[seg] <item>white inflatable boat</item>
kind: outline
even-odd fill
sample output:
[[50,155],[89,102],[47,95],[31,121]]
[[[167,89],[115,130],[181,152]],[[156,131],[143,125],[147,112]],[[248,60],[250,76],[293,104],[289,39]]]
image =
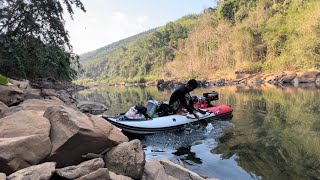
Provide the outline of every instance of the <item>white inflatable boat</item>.
[[[190,123],[193,124],[198,123],[199,120],[195,118],[193,114],[187,114],[186,116],[178,115],[170,115],[168,116],[158,117],[150,119],[128,119],[125,115],[109,116],[103,115],[102,117],[104,118],[111,123],[124,131],[136,134],[152,134],[165,131],[171,131],[184,129],[186,125]],[[215,114],[209,111],[208,111],[204,113],[203,114],[198,112],[199,117],[201,121],[205,120],[206,121],[210,121],[214,119],[215,118]]]

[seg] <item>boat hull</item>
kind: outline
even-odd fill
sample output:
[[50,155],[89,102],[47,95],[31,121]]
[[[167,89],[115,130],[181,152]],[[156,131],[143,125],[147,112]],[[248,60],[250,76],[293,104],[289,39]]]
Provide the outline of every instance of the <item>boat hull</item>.
[[[152,134],[167,131],[173,131],[182,130],[184,129],[186,125],[190,123],[193,124],[200,123],[197,121],[199,120],[194,117],[194,115],[189,114],[185,116],[179,115],[170,115],[168,116],[149,119],[127,119],[123,116],[124,115],[115,117],[101,116],[104,118],[109,122],[116,126],[124,131],[135,134]],[[214,114],[211,112],[207,112],[204,114],[198,113],[200,120],[202,120],[209,121],[214,120]]]
[[[167,131],[172,131],[183,130],[187,124],[194,124],[199,123],[197,119],[191,114],[187,114],[186,116],[178,115],[172,115],[161,117],[154,118],[150,119],[127,119],[124,115],[112,116],[107,116],[103,115],[102,117],[106,119],[106,120],[124,131],[135,134],[152,134]],[[198,116],[202,122],[204,120],[208,122],[214,120],[230,120],[232,117],[232,113],[233,109],[227,105],[218,105],[220,106],[209,107],[201,110],[205,113],[198,112]]]
[[232,111],[233,113],[233,108],[231,106],[227,105],[219,105],[217,106],[216,106],[204,108],[205,109],[213,113],[214,113],[216,121],[217,120],[231,120],[233,116]]

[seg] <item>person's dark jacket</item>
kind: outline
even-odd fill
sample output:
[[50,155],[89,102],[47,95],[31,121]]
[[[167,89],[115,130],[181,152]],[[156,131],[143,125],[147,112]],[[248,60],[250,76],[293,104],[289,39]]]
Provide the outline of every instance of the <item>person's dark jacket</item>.
[[193,111],[192,104],[188,103],[190,104],[188,105],[186,97],[186,95],[189,97],[191,97],[188,90],[185,86],[181,86],[181,87],[175,90],[172,94],[169,101],[169,105],[175,104],[174,103],[174,102],[179,100],[182,105],[183,105],[185,109],[186,108],[189,113],[193,114]]

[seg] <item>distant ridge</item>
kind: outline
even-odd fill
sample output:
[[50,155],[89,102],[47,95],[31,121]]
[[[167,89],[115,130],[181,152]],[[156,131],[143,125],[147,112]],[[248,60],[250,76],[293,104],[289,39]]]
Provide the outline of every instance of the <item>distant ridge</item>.
[[154,28],[143,32],[129,37],[118,41],[105,46],[95,50],[85,53],[80,55],[80,60],[78,60],[82,63],[88,60],[94,59],[109,53],[123,46],[127,46],[130,43],[138,39],[143,36],[153,32],[154,31],[159,28]]

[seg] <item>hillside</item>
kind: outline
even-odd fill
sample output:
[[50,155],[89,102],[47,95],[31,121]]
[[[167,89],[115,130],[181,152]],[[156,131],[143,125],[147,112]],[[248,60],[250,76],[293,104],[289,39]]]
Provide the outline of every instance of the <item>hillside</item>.
[[225,0],[215,9],[206,9],[203,14],[187,16],[157,29],[151,33],[141,37],[127,46],[116,49],[110,53],[106,53],[100,58],[93,58],[84,63],[85,71],[82,80],[93,80],[97,82],[140,82],[162,78],[169,79],[177,78],[181,79],[190,78],[205,78],[225,76],[237,70],[251,72],[276,72],[286,70],[303,70],[320,67],[320,1],[316,0],[282,0],[272,1],[240,0]]
[[124,47],[128,44],[150,33],[156,30],[156,28],[149,30],[138,34],[124,39],[110,44],[106,46],[100,48],[93,51],[88,52],[80,55],[80,59],[79,60],[80,62],[84,62],[88,60],[96,59],[97,58],[102,57],[113,51],[122,47]]
[[[188,33],[194,26],[200,15],[188,15],[174,22],[170,22],[166,26],[145,32],[144,35],[137,39],[129,41],[125,40],[121,40],[128,42],[124,47],[124,45],[117,49],[110,51],[103,50],[93,56],[85,61],[81,62],[84,68],[84,72],[81,79],[87,78],[102,82],[140,82],[157,79],[161,74],[166,63],[173,60],[175,56],[175,53],[182,42],[181,40],[188,38]],[[119,42],[114,44],[120,44]]]

